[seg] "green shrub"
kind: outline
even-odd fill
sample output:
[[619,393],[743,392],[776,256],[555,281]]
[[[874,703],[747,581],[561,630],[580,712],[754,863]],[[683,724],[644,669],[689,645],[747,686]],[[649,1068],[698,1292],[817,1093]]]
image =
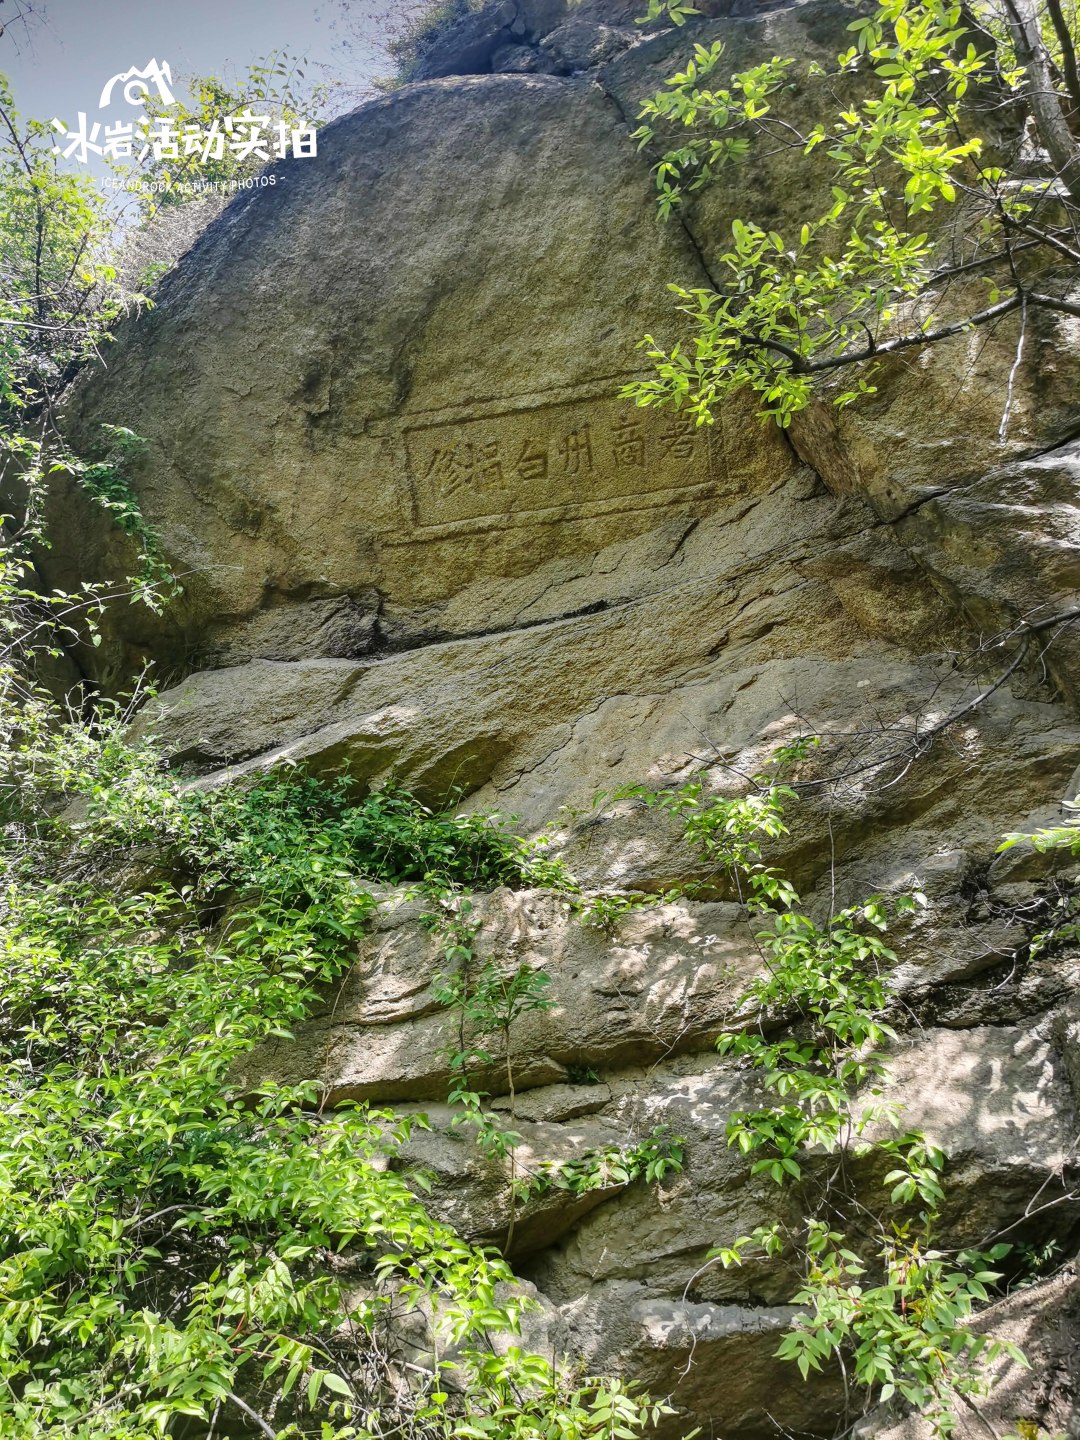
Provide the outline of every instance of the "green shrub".
[[406,83],[413,79],[421,63],[436,46],[441,38],[452,31],[462,20],[484,8],[485,0],[429,0],[408,21],[387,47],[398,66],[398,83]]
[[[490,818],[433,813],[400,788],[352,800],[345,787],[292,772],[270,776],[250,789],[187,790],[167,773],[152,743],[128,744],[119,708],[84,726],[22,690],[9,692],[3,773],[5,885],[0,924],[0,1434],[18,1439],[133,1440],[170,1433],[181,1417],[232,1424],[247,1417],[272,1436],[358,1437],[388,1433],[479,1437],[634,1434],[656,1410],[617,1383],[585,1379],[511,1345],[505,1356],[491,1351],[490,1336],[515,1334],[524,1306],[505,1264],[431,1218],[403,1176],[387,1165],[410,1126],[355,1105],[324,1112],[316,1082],[244,1092],[233,1081],[238,1061],[261,1039],[284,1036],[351,961],[373,907],[371,881],[418,881],[432,886],[531,883],[537,856]],[[438,1310],[440,1334],[454,1347],[455,1387],[444,1383],[445,1360],[412,1367],[408,1384],[395,1383],[383,1340],[391,1309]],[[131,880],[150,855],[155,879]]]

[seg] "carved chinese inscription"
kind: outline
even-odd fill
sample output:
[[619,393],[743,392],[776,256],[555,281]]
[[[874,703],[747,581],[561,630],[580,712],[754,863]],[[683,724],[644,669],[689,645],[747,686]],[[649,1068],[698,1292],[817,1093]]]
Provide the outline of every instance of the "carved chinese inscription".
[[443,497],[451,497],[459,490],[502,486],[502,463],[499,457],[498,443],[494,441],[478,446],[471,442],[464,441],[434,447],[424,477]]
[[639,504],[654,495],[659,504],[668,492],[707,485],[712,481],[711,435],[678,413],[641,410],[607,398],[563,403],[472,418],[414,423],[404,433],[419,525],[492,519],[505,521],[568,507],[589,509],[594,503],[625,498]]

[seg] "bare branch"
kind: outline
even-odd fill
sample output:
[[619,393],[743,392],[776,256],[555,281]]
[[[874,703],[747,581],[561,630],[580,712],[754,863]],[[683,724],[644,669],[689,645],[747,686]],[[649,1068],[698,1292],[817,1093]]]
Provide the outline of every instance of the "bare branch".
[[269,1440],[276,1440],[276,1433],[264,1419],[246,1402],[233,1392],[228,1392],[225,1398],[235,1405],[248,1417]]

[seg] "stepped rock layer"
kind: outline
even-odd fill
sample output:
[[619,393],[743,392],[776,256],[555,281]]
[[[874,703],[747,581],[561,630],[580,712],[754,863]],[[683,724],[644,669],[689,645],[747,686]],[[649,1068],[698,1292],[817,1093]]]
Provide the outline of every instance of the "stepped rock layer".
[[[725,39],[733,66],[776,53],[824,59],[841,47],[845,15],[814,4],[696,21],[686,32],[641,39],[629,5],[490,5],[423,59],[420,80],[323,130],[317,159],[279,165],[274,184],[236,199],[162,285],[156,309],[123,329],[103,371],[78,388],[66,411],[72,441],[92,453],[101,422],[130,425],[148,440],[136,488],[187,593],[159,622],[133,606],[114,621],[95,678],[116,686],[147,656],[172,680],[142,720],[204,776],[251,772],[283,758],[377,783],[393,773],[433,797],[453,786],[552,835],[583,880],[657,891],[699,872],[669,819],[630,803],[592,807],[592,795],[627,782],[669,783],[712,763],[717,783],[734,786],[780,742],[807,728],[832,736],[778,856],[816,904],[919,883],[931,907],[896,936],[903,1025],[893,1080],[911,1121],[947,1143],[955,1161],[948,1237],[968,1243],[1009,1225],[1025,1244],[1069,1246],[1077,1213],[1058,1201],[1075,1171],[1078,1017],[1073,957],[1029,957],[1023,914],[1045,883],[1032,856],[994,853],[1002,832],[1055,820],[1077,781],[1076,648],[1069,631],[1048,632],[1012,675],[929,744],[918,738],[994,684],[1016,645],[976,650],[985,638],[1065,606],[1078,589],[1080,418],[1075,321],[1039,322],[1017,372],[1006,439],[997,435],[1016,332],[969,335],[891,363],[875,398],[841,416],[822,403],[782,436],[736,400],[696,432],[677,413],[635,411],[615,399],[620,382],[640,372],[639,337],[677,333],[665,283],[708,284],[736,213],[784,227],[801,219],[815,174],[796,149],[735,171],[666,227],[656,224],[648,159],[626,138],[638,105],[693,39]],[[711,1044],[758,958],[728,894],[670,905],[631,918],[612,936],[585,930],[548,896],[499,892],[484,902],[480,951],[501,963],[544,962],[557,1007],[514,1032],[518,1126],[532,1157],[561,1158],[667,1124],[688,1138],[686,1173],[662,1183],[531,1202],[516,1231],[517,1260],[539,1295],[550,1340],[644,1379],[709,1434],[830,1433],[843,1398],[829,1381],[808,1387],[773,1355],[792,1289],[770,1272],[702,1270],[708,1249],[763,1219],[777,1198],[724,1143],[724,1118],[748,1098],[746,1077]],[[417,1148],[437,1177],[436,1202],[471,1236],[505,1234],[505,1182],[450,1134],[444,1113],[450,1021],[430,992],[440,958],[406,897],[391,895],[353,976],[296,1038],[252,1057],[252,1076],[318,1076],[330,1096],[392,1101],[431,1112],[437,1127]],[[1036,1381],[1010,1374],[996,1418],[1065,1424],[1076,1361],[1047,1318],[1076,1311],[1066,1275],[1010,1301],[996,1319],[1046,1352]],[[106,520],[67,491],[61,541],[43,563],[54,580],[126,559]],[[806,81],[799,96],[812,116],[829,102]]]

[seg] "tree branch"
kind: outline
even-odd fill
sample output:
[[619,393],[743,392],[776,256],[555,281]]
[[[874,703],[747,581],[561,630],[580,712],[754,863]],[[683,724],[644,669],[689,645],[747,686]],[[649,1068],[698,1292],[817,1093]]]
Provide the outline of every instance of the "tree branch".
[[277,1440],[276,1433],[258,1413],[242,1399],[233,1392],[228,1392],[226,1398],[240,1409],[259,1429],[270,1440]]
[[937,736],[972,713],[1003,686],[1026,660],[1033,638],[1039,633],[1080,619],[1080,606],[1076,606],[1036,622],[1022,622],[1018,628],[1024,636],[1017,653],[997,678],[971,700],[951,712],[922,732],[916,732],[906,746],[883,757],[864,762],[836,774],[812,780],[790,782],[795,790],[807,790],[829,785],[867,771],[880,769],[901,760],[911,761],[924,751]]
[[[859,351],[849,352],[836,356],[808,357],[797,368],[803,373],[815,373],[884,356],[904,349],[938,342],[995,320],[1021,307],[1024,297],[1020,293],[957,321],[929,330],[918,331],[877,344],[872,344]],[[1029,303],[1038,303],[1034,296],[1028,296]],[[1080,315],[1080,306],[1076,306],[1076,313]]]
[[1073,200],[1080,204],[1080,153],[1067,124],[1050,72],[1048,55],[1039,33],[1037,18],[1032,12],[1031,0],[1004,0],[1007,18],[1018,60],[1025,70],[1024,90],[1040,142]]
[[1059,0],[1047,0],[1047,7],[1062,53],[1062,70],[1064,82],[1072,103],[1072,112],[1080,111],[1080,74],[1077,69],[1076,57],[1071,35]]
[[989,323],[1025,306],[1037,306],[1080,318],[1080,303],[1039,292],[1018,291],[1006,299],[956,321],[932,329],[913,332],[879,343],[872,341],[860,350],[831,355],[806,356],[785,343],[769,338],[751,335],[746,338],[754,345],[776,352],[789,361],[792,374],[818,374],[887,356],[901,350],[935,343]]
[[1035,242],[1045,244],[1080,265],[1080,251],[1065,243],[1054,233],[1033,224],[1028,220],[1024,220],[1008,215],[998,197],[996,204],[999,222],[1006,228],[1033,237]]

